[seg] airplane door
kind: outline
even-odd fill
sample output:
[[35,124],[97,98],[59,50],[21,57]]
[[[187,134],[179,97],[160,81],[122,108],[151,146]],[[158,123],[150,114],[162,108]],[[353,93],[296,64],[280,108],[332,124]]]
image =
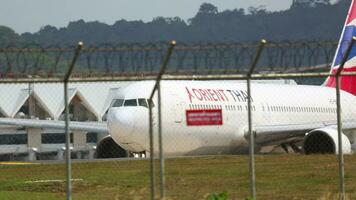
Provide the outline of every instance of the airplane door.
[[175,123],[182,123],[183,119],[184,110],[183,109],[183,102],[181,100],[178,96],[178,95],[173,94],[172,96],[173,100],[174,106],[171,107],[173,107],[173,111]]
[[[271,118],[271,113],[270,109],[271,109],[269,105],[267,104],[263,104],[265,103],[261,104],[262,108],[262,113],[263,121],[267,122],[268,124]],[[261,118],[260,120],[262,120]]]

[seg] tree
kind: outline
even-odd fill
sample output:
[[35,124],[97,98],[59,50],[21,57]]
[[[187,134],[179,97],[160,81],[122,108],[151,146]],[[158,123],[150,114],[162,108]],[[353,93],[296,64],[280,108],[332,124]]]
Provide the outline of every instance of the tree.
[[262,14],[266,14],[267,13],[266,6],[263,6],[253,7],[252,6],[248,8],[249,13],[252,15]]
[[43,27],[40,29],[40,32],[55,33],[57,30],[57,28],[53,26],[48,25]]
[[201,14],[217,14],[218,12],[218,8],[212,4],[208,3],[203,3],[200,7],[199,12],[198,10],[198,15]]
[[11,45],[18,45],[20,43],[21,39],[17,33],[15,33],[15,31],[8,27],[4,26],[0,26],[0,41],[1,47],[5,47]]
[[[183,42],[207,42],[254,41],[264,38],[277,41],[290,40],[336,40],[338,37],[342,28],[342,21],[344,21],[351,0],[342,0],[334,4],[327,4],[328,0],[296,0],[295,2],[320,2],[324,5],[317,6],[295,7],[284,11],[272,12],[267,11],[264,6],[256,7],[251,7],[247,10],[241,9],[227,10],[219,12],[217,7],[209,3],[205,3],[201,5],[197,13],[193,18],[189,19],[188,23],[178,17],[169,18],[163,17],[156,17],[150,22],[121,20],[112,25],[108,25],[100,22],[86,22],[82,20],[69,23],[67,27],[57,28],[50,26],[44,26],[39,32],[22,34],[21,38],[25,41],[35,42],[43,46],[56,45],[64,46],[68,45],[72,45],[81,40],[90,45],[112,44],[136,42],[137,43],[146,43],[162,41],[174,39]],[[9,44],[9,41],[16,41],[18,35],[11,30],[3,31],[1,45]]]

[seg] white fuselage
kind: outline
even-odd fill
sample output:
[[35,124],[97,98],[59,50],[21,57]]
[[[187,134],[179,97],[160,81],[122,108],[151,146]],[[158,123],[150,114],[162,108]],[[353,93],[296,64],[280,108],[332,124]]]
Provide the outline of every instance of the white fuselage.
[[[241,82],[193,81],[162,81],[161,86],[161,98],[163,147],[165,155],[182,155],[238,153],[247,151],[247,143],[246,134],[248,130],[247,98],[246,83]],[[253,127],[264,126],[289,125],[296,125],[320,122],[327,123],[336,121],[336,93],[334,88],[317,86],[279,85],[267,84],[255,84],[251,84],[252,119]],[[109,110],[108,121],[108,129],[114,140],[124,148],[134,152],[149,151],[149,119],[147,106],[127,106],[113,107]],[[222,110],[222,125],[187,125],[187,112],[193,110]],[[153,87],[153,82],[139,82],[127,87],[122,93],[124,100],[147,98]],[[354,96],[345,92],[341,92],[341,102],[343,110],[342,120],[356,118],[356,100]],[[156,97],[153,112],[155,143],[155,153],[157,153],[157,123],[158,117],[157,112],[158,106]]]

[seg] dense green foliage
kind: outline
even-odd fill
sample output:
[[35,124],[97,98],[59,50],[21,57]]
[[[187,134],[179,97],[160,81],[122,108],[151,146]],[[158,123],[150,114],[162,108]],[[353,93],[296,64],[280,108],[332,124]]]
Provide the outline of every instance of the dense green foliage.
[[7,47],[7,46],[16,44],[20,44],[22,43],[21,38],[17,33],[10,28],[9,28],[5,26],[0,26],[0,47]]
[[166,18],[162,17],[158,17],[149,22],[120,20],[112,25],[108,25],[97,21],[91,22],[86,22],[82,20],[70,22],[68,26],[63,28],[57,28],[49,25],[45,26],[36,33],[25,33],[20,36],[9,28],[4,27],[0,27],[0,36],[1,46],[6,46],[10,44],[39,44],[43,46],[58,45],[74,45],[79,39],[90,45],[126,43],[145,43],[163,41],[174,39],[183,42],[214,42],[247,41],[254,41],[264,38],[275,41],[312,40],[336,40],[340,33],[344,19],[346,15],[350,0],[341,0],[335,4],[305,5],[293,6],[289,9],[284,11],[274,12],[267,11],[264,7],[251,7],[247,10],[239,9],[219,11],[217,7],[208,3],[203,3],[195,16],[187,21],[182,20],[178,17]]

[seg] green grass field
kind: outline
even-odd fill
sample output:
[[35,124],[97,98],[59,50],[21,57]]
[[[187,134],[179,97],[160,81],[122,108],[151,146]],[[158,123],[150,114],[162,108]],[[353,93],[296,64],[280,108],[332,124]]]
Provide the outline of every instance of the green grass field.
[[[256,174],[258,199],[333,199],[337,197],[338,185],[338,165],[336,156],[273,155],[258,155],[256,159]],[[226,191],[230,199],[243,199],[248,196],[249,191],[248,170],[248,156],[215,156],[208,157],[166,159],[166,165],[167,199],[206,199],[211,193],[220,193]],[[126,161],[82,163],[73,164],[73,179],[79,179],[73,182],[73,200],[132,199],[149,199],[149,162],[145,160],[136,161]],[[0,199],[52,200],[65,199],[65,182],[60,181],[65,179],[65,164],[36,164],[34,165],[0,165]],[[349,199],[356,199],[356,156],[346,156],[345,161],[347,194]],[[158,182],[158,172],[156,181]]]

